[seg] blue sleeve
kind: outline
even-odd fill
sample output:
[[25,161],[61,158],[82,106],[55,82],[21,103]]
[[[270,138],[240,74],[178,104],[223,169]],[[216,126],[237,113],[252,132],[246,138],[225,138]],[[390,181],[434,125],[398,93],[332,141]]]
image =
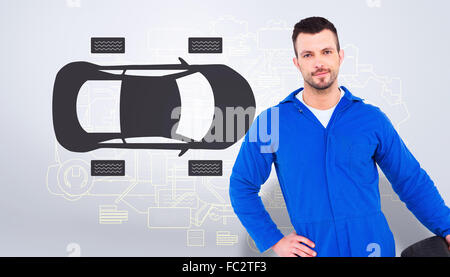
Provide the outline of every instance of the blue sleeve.
[[[284,237],[271,218],[264,206],[259,194],[261,186],[269,177],[274,159],[274,153],[268,150],[266,143],[262,142],[258,134],[260,129],[258,125],[264,125],[271,121],[266,109],[253,123],[245,137],[232,170],[230,181],[229,193],[232,207],[242,224],[253,239],[260,252],[264,252],[275,244]],[[261,120],[262,116],[265,120]],[[268,129],[270,134],[270,127]]]
[[404,143],[388,118],[384,113],[380,111],[380,117],[382,126],[380,143],[375,154],[375,159],[401,200],[405,203],[407,207],[417,218],[420,222],[436,235],[444,237],[450,233],[450,209],[447,207],[430,177],[411,153]]

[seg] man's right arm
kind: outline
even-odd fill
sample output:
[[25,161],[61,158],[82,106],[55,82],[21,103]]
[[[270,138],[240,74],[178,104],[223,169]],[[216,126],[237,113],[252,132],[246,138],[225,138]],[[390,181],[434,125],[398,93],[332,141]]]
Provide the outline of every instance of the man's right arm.
[[[265,145],[258,139],[258,124],[260,116],[258,116],[248,131],[242,144],[231,174],[229,192],[231,203],[234,211],[245,228],[254,241],[258,249],[263,252],[271,247],[281,240],[284,236],[273,221],[264,206],[259,194],[261,186],[269,178],[274,157],[274,153],[263,153],[261,146]],[[271,122],[269,120],[264,122]]]
[[[265,133],[271,134],[279,132],[271,128],[278,128],[278,120],[272,121],[272,112],[270,109],[263,112],[254,122],[247,133],[242,144],[231,174],[229,192],[232,206],[236,214],[245,228],[254,241],[258,249],[263,252],[271,247],[279,256],[294,257],[298,256],[305,257],[312,257],[318,255],[311,248],[315,247],[314,243],[308,239],[299,235],[294,232],[284,237],[266,210],[259,195],[261,185],[265,183],[270,174],[276,151],[272,145],[278,145],[279,141],[261,142],[259,134],[260,128],[259,124],[268,124],[263,126],[262,137]],[[261,117],[265,117],[261,121]],[[279,138],[271,138],[277,140]]]
[[266,210],[260,198],[259,193],[262,184],[266,181],[270,174],[273,158],[272,153],[262,153],[259,142],[249,142],[246,135],[235,163],[230,180],[230,188],[229,192],[232,206],[239,219],[255,242],[256,245],[262,253],[271,247],[278,256],[287,257],[313,257],[318,254],[310,248],[315,248],[314,243],[305,237],[298,235],[294,232],[284,237],[275,224]]

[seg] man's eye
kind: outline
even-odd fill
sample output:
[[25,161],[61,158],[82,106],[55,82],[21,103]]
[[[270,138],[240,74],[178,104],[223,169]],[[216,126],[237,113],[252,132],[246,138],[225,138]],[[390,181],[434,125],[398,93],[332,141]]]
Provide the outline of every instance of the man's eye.
[[326,54],[330,54],[333,53],[329,50],[326,50],[325,52]]
[[311,55],[309,54],[305,54],[303,57],[305,58]]

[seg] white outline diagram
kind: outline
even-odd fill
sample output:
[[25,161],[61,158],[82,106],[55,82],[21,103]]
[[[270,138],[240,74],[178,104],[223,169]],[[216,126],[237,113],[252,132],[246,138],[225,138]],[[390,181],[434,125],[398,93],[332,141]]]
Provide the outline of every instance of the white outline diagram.
[[[204,150],[189,151],[181,158],[176,151],[99,149],[88,153],[72,153],[59,146],[55,139],[54,162],[47,168],[46,185],[49,193],[73,202],[82,198],[103,199],[95,212],[99,214],[99,224],[128,224],[131,213],[141,219],[143,228],[154,229],[181,230],[186,231],[186,247],[229,246],[244,243],[256,252],[249,239],[239,235],[235,230],[243,230],[233,211],[228,198],[228,188],[229,176],[240,145],[240,141],[228,149],[215,152]],[[249,31],[248,22],[231,16],[225,16],[202,26],[205,30],[181,28],[152,28],[143,37],[152,63],[173,63],[180,55],[192,64],[201,63],[223,63],[237,69],[249,82],[254,92],[257,105],[257,114],[268,107],[275,105],[289,93],[301,85],[301,77],[292,64],[293,53],[290,24],[282,20],[271,20],[253,32]],[[356,45],[348,44],[343,47],[346,56],[338,80],[367,102],[379,106],[391,119],[397,128],[410,118],[402,90],[401,78],[379,74],[372,64],[359,63],[359,49]],[[118,130],[118,84],[110,83],[106,87],[86,86],[86,94],[80,96],[78,106],[79,118],[90,131]],[[208,55],[188,54],[187,43],[189,36],[221,36],[223,40],[223,54]],[[126,167],[125,176],[106,177],[90,176],[90,161],[94,159],[116,159],[125,160]],[[223,176],[187,176],[187,159],[221,159],[223,163]],[[279,186],[269,189],[264,185],[261,195],[269,212],[287,209]],[[111,56],[110,63],[132,65],[133,61],[116,61],[116,56],[103,55],[100,65]],[[283,230],[291,228],[288,221],[278,227]],[[216,241],[207,240],[209,230],[213,232]],[[273,173],[268,181],[278,183]],[[384,194],[390,197],[395,200],[394,195]],[[172,41],[168,40],[172,37],[177,37]],[[134,61],[137,65],[143,61]],[[92,54],[92,59],[98,58]]]

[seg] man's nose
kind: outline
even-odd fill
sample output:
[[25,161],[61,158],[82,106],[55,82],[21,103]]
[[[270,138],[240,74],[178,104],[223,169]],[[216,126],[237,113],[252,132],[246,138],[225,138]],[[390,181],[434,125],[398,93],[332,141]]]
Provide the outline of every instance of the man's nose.
[[320,68],[324,67],[324,63],[322,59],[320,58],[316,58],[314,65],[316,69],[320,69]]
[[325,65],[323,57],[320,55],[316,55],[314,58],[314,65],[315,69],[320,69],[324,67],[325,67]]

